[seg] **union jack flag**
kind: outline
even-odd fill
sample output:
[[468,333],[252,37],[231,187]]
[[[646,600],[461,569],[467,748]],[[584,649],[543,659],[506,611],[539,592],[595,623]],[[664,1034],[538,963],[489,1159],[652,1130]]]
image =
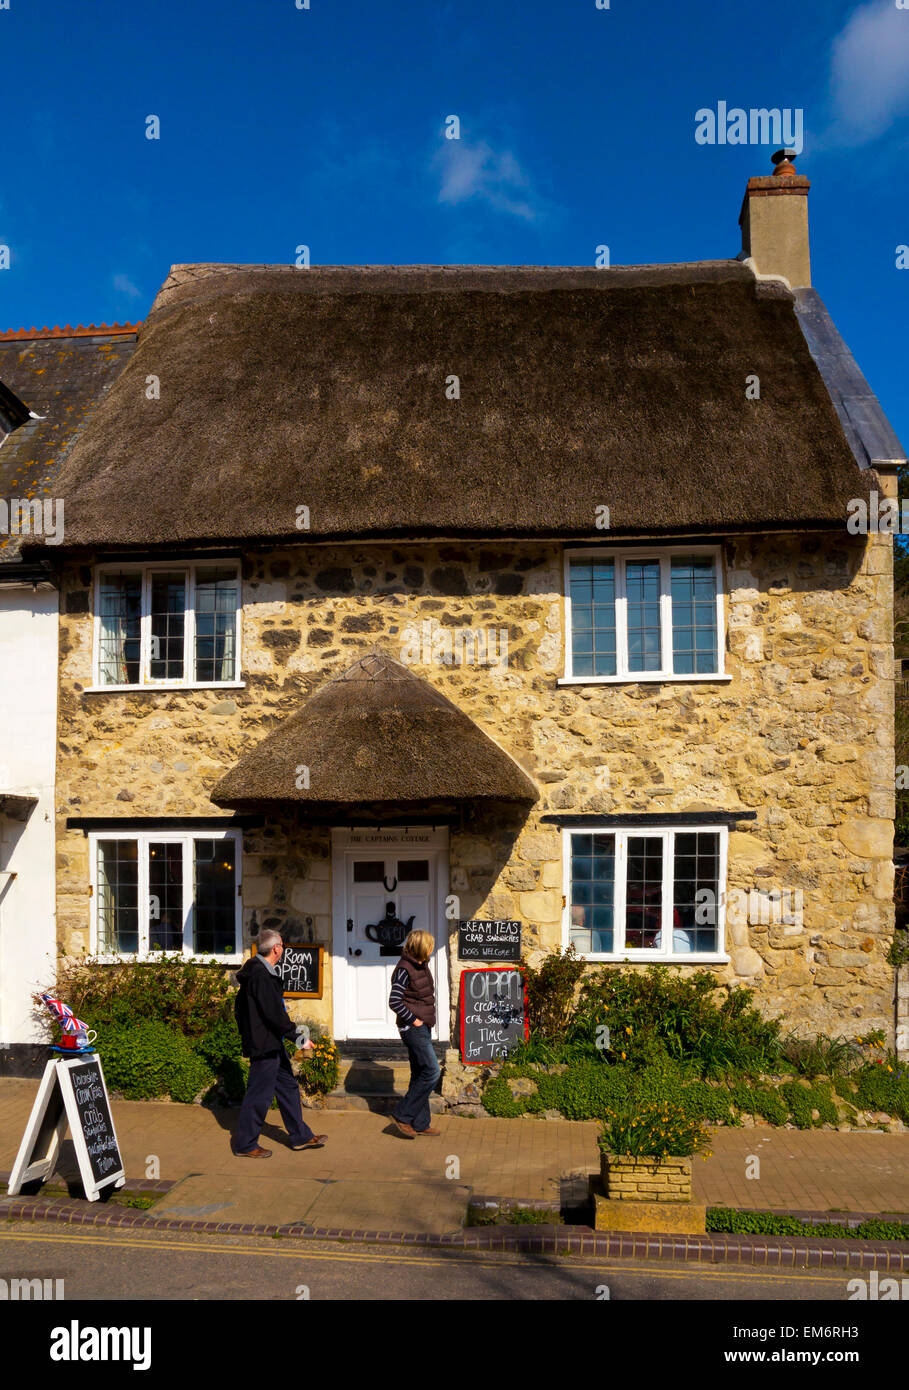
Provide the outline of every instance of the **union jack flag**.
[[47,993],[42,993],[40,997],[42,1001],[54,1016],[65,1034],[88,1032],[88,1025],[77,1018],[66,1004]]

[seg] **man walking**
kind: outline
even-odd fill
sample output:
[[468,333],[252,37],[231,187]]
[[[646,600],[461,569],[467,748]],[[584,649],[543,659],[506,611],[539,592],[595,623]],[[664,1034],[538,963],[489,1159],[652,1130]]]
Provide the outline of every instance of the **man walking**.
[[389,1003],[390,1009],[395,1013],[398,1029],[409,1054],[411,1077],[409,1089],[391,1117],[400,1135],[412,1139],[419,1135],[438,1136],[441,1131],[431,1126],[429,1097],[439,1079],[440,1070],[431,1039],[431,1030],[436,1020],[434,984],[429,963],[435,944],[432,934],[418,930],[412,930],[404,943],[400,962],[393,972]]
[[[262,928],[257,937],[257,953],[236,973],[240,988],[235,1001],[235,1015],[241,1038],[243,1055],[250,1059],[248,1083],[231,1147],[236,1156],[261,1158],[271,1156],[272,1151],[261,1146],[258,1141],[267,1111],[275,1095],[294,1150],[322,1147],[327,1135],[314,1135],[303,1119],[299,1088],[284,1046],[284,1038],[295,1036],[296,1027],[288,1015],[283,1000],[283,984],[276,968],[284,949],[280,932]],[[307,1041],[304,1050],[313,1046]]]

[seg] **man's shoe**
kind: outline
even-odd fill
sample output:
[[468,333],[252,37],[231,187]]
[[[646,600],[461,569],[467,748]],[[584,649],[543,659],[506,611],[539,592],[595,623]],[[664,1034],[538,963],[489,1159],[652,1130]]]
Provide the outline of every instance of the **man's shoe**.
[[417,1135],[438,1136],[442,1133],[440,1130],[430,1126],[423,1130],[414,1131]]
[[320,1135],[315,1135],[308,1141],[298,1144],[293,1144],[290,1146],[294,1151],[298,1151],[306,1149],[312,1149],[324,1147],[324,1142],[328,1136],[324,1134]]
[[397,1130],[401,1135],[407,1138],[412,1139],[416,1137],[416,1131],[408,1124],[399,1120],[392,1114],[391,1119]]
[[232,1147],[233,1156],[244,1157],[262,1158],[271,1156],[272,1151],[259,1145],[250,1150],[245,1152],[238,1151]]

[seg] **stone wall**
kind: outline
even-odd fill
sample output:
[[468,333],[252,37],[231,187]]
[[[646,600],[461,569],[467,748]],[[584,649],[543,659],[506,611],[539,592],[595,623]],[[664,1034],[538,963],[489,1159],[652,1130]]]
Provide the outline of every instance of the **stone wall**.
[[[541,789],[541,799],[527,818],[469,814],[451,836],[451,890],[459,896],[460,916],[519,917],[532,955],[560,943],[563,885],[560,832],[539,818],[553,811],[616,813],[753,810],[757,818],[730,833],[728,889],[803,891],[804,923],[729,924],[729,964],[710,967],[722,983],[753,985],[765,1010],[803,1028],[851,1034],[893,1025],[893,973],[883,960],[892,930],[892,823],[894,792],[891,538],[842,535],[734,539],[725,545],[728,682],[557,686],[563,667],[562,553],[556,544],[302,547],[244,557],[242,689],[85,694],[91,682],[91,571],[75,564],[63,575],[58,790],[59,944],[69,952],[88,947],[87,842],[81,831],[66,831],[65,815],[211,815],[208,793],[220,775],[324,682],[377,643],[400,660],[416,633],[491,629],[507,638],[507,666],[417,664],[412,668],[451,698],[523,766]],[[331,950],[329,832],[279,820],[245,835],[244,916],[302,927]],[[294,1012],[330,1021],[330,965],[324,1001],[301,1001]],[[451,952],[452,1008],[457,1000],[457,962]]]

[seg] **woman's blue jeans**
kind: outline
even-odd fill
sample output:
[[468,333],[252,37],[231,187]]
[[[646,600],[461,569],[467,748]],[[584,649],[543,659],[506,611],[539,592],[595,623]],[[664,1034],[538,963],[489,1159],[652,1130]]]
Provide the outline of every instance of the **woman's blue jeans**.
[[418,1132],[429,1128],[431,1123],[429,1097],[440,1078],[440,1069],[432,1044],[430,1028],[424,1025],[417,1027],[411,1025],[401,1035],[409,1054],[411,1077],[409,1089],[393,1114],[396,1119],[413,1127]]

